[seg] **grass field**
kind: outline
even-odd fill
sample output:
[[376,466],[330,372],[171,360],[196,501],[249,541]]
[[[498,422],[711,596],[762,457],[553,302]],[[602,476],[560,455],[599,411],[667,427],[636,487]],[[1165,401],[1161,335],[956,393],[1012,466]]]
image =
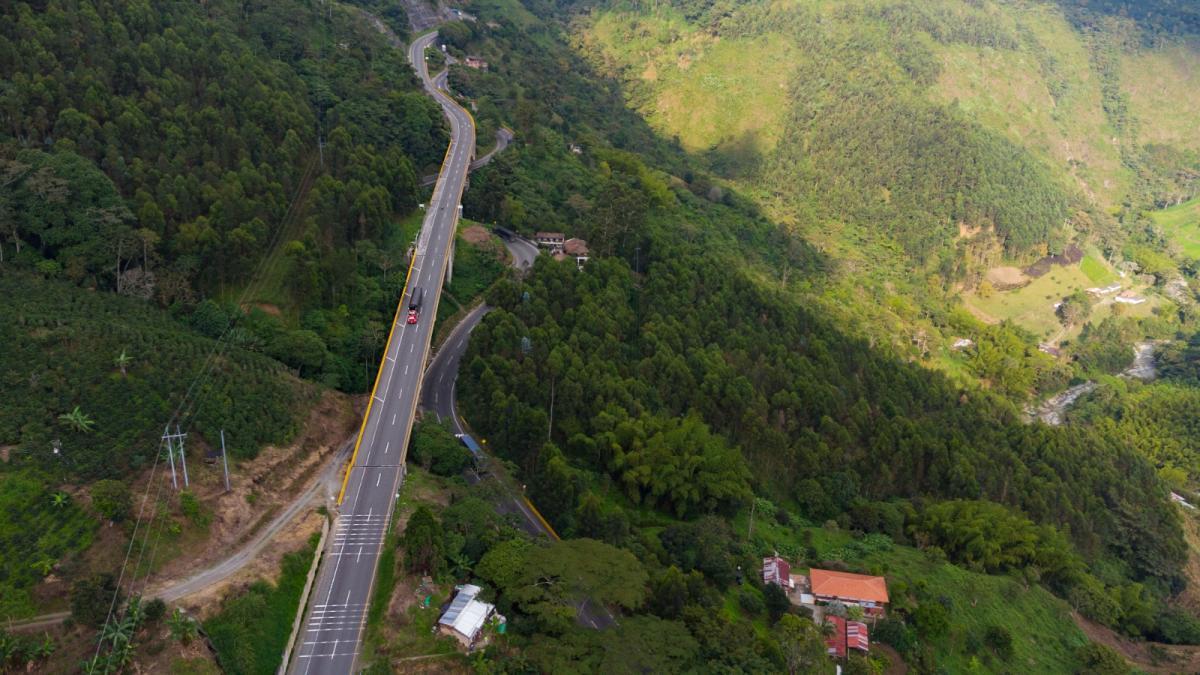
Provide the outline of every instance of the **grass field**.
[[995,320],[1010,320],[1042,339],[1053,337],[1061,327],[1053,305],[1078,289],[1092,287],[1092,282],[1079,266],[1054,266],[1052,271],[1034,280],[1026,286],[1017,290],[1005,292],[993,292],[987,299],[973,293],[963,296],[967,305]]
[[278,583],[273,586],[265,581],[255,582],[244,592],[227,598],[223,603],[220,612],[204,622],[204,626],[218,654],[224,672],[236,673],[272,675],[279,666],[280,658],[289,637],[307,574],[314,555],[318,535],[314,535],[306,547],[285,556],[281,565],[281,573]]
[[1081,271],[1085,274],[1091,283],[1096,286],[1105,286],[1113,282],[1119,278],[1108,266],[1102,259],[1097,256],[1092,254],[1087,254],[1082,260],[1080,264]]
[[588,47],[603,56],[605,62],[619,64],[646,86],[634,103],[657,130],[678,137],[684,148],[700,152],[714,150],[729,155],[759,155],[773,148],[782,129],[788,106],[788,83],[796,47],[788,37],[770,33],[759,38],[715,39],[689,25],[674,10],[664,9],[652,16],[615,11],[598,15],[595,22],[581,37]]
[[[1058,336],[1060,340],[1073,338],[1081,332],[1082,326],[1077,325],[1064,332],[1054,309],[1054,304],[1074,291],[1121,280],[1095,255],[1087,255],[1079,266],[1055,266],[1051,272],[1014,291],[994,292],[987,298],[982,298],[976,292],[963,295],[964,303],[982,318],[998,321],[1009,320],[1044,340]],[[1140,318],[1149,316],[1154,308],[1162,304],[1162,299],[1156,295],[1146,295],[1147,302],[1137,305],[1122,305],[1124,316]],[[1111,315],[1113,304],[1110,300],[1094,304],[1089,321],[1096,324]]]
[[1194,258],[1200,258],[1200,196],[1182,204],[1163,210],[1151,213],[1151,217],[1180,248],[1185,255]]

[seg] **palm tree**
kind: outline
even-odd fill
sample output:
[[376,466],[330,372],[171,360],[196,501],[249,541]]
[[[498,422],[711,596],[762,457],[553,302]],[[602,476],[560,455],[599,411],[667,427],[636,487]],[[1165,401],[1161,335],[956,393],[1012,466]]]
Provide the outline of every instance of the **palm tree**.
[[78,431],[86,433],[90,432],[95,424],[94,420],[88,415],[82,412],[79,406],[76,406],[70,413],[60,414],[59,419],[65,422]]
[[125,349],[123,349],[119,356],[114,359],[115,363],[121,371],[122,376],[127,376],[127,366],[133,361],[133,357],[128,355],[127,354]]
[[52,502],[55,507],[63,508],[69,500],[69,494],[58,490],[52,497]]

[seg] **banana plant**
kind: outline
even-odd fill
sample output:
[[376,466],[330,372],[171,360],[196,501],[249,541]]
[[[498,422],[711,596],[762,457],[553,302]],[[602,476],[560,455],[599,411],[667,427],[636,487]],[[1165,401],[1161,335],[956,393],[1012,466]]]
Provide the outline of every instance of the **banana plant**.
[[88,415],[82,412],[79,406],[75,406],[71,412],[58,415],[59,419],[65,422],[74,429],[83,433],[90,433],[96,422]]
[[43,640],[33,647],[33,653],[36,659],[43,660],[49,658],[57,649],[57,645],[48,634],[44,634]]
[[187,644],[198,635],[198,628],[194,620],[183,612],[180,608],[176,608],[168,620],[168,624],[172,637],[183,644]]
[[127,366],[133,361],[133,357],[127,354],[124,348],[118,357],[114,358],[114,362],[120,370],[123,377],[127,375]]

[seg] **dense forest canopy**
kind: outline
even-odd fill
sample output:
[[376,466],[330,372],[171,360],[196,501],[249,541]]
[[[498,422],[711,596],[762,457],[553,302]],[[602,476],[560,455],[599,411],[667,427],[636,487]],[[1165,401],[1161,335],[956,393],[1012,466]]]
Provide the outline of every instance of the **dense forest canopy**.
[[[347,390],[362,390],[371,380],[361,364],[374,359],[380,326],[390,314],[408,240],[395,221],[417,208],[417,175],[441,160],[448,132],[437,105],[421,93],[405,58],[353,7],[327,11],[309,3],[119,3],[113,2],[14,4],[0,31],[0,66],[8,76],[0,84],[0,255],[5,264],[193,313],[191,324],[214,338],[239,322],[251,303],[265,302],[270,313],[240,325],[239,343],[279,358],[304,375]],[[405,14],[388,12],[389,22]]]
[[1094,21],[1097,15],[1108,14],[1133,18],[1151,31],[1173,34],[1195,34],[1200,32],[1200,7],[1189,0],[1057,0],[1060,4],[1072,11],[1073,16],[1082,22]]
[[55,261],[78,283],[141,294],[168,305],[247,281],[313,189],[319,194],[307,214],[319,244],[338,247],[381,236],[390,215],[416,206],[416,169],[439,160],[445,132],[437,107],[417,91],[403,56],[377,42],[351,37],[364,30],[354,15],[341,11],[327,18],[311,8],[298,12],[277,3],[253,8],[237,3],[69,3],[16,4],[0,35],[0,67],[4,68],[2,132],[11,146],[80,155],[104,172],[125,202],[119,210],[63,173],[65,160],[26,161],[8,151],[6,191],[35,191],[61,204],[52,188],[68,193],[67,205],[92,214],[61,217],[59,237],[46,240],[26,216],[6,223],[5,242],[26,255],[17,262]]

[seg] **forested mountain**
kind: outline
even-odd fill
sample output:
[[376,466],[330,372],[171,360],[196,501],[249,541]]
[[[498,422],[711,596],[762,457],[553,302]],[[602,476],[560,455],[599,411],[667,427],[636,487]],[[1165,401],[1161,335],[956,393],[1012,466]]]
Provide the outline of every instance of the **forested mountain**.
[[978,272],[1006,257],[1021,261],[1061,250],[1070,241],[1098,233],[1110,247],[1120,240],[1119,227],[1137,214],[1120,212],[1121,203],[1142,207],[1171,203],[1195,195],[1200,161],[1194,140],[1184,133],[1175,145],[1157,140],[1176,125],[1169,116],[1184,113],[1186,102],[1158,99],[1148,107],[1149,91],[1134,91],[1139,58],[1161,59],[1165,48],[1189,42],[1195,10],[1184,3],[1062,3],[974,3],[940,0],[934,2],[772,3],[586,4],[574,24],[577,44],[603,70],[627,83],[629,100],[661,130],[709,156],[711,166],[755,195],[774,215],[851,259],[862,245],[890,259],[884,241],[901,245],[907,272],[937,273],[945,283],[978,280]]
[[[376,348],[368,338],[392,304],[380,286],[394,287],[405,245],[393,218],[417,207],[416,174],[440,160],[447,135],[438,108],[421,93],[405,60],[352,7],[326,13],[309,4],[169,3],[165,4],[93,2],[65,5],[51,2],[37,7],[19,3],[8,9],[0,40],[3,97],[3,253],[8,265],[189,311],[204,299],[271,303],[290,321],[257,331],[249,342],[265,349],[285,334],[300,350],[272,349],[286,361],[331,384],[353,390],[367,386],[371,377],[355,365]],[[348,303],[357,309],[348,325],[332,326],[322,309]],[[243,308],[220,308],[231,318]]]

